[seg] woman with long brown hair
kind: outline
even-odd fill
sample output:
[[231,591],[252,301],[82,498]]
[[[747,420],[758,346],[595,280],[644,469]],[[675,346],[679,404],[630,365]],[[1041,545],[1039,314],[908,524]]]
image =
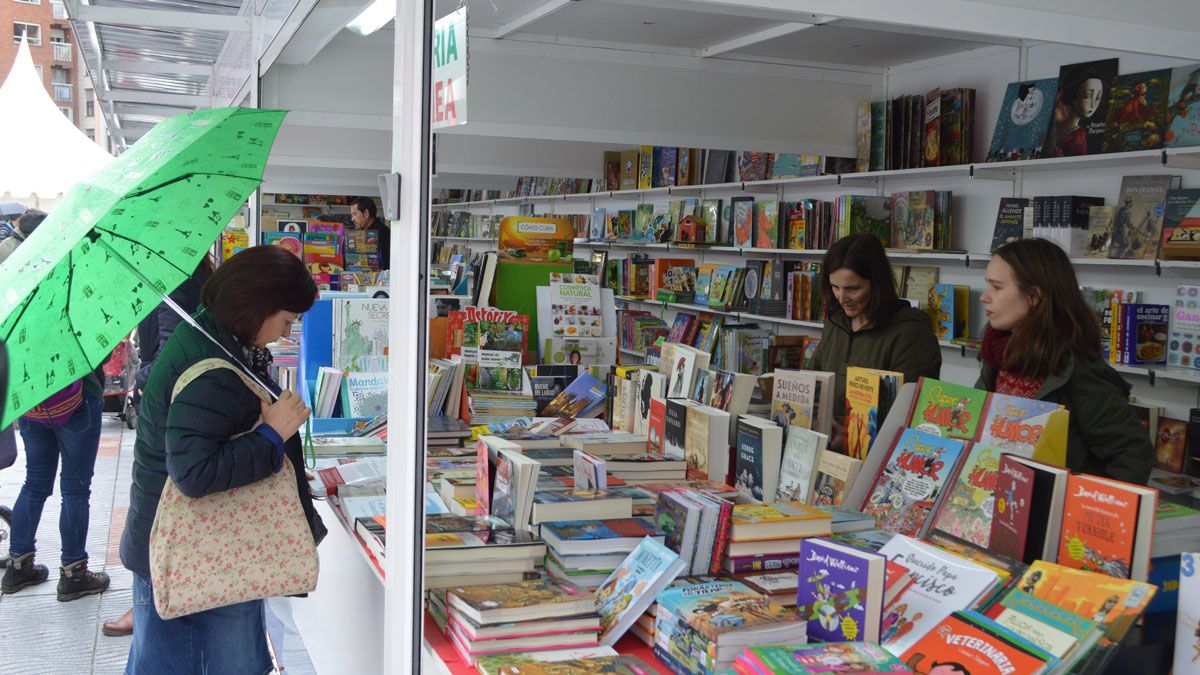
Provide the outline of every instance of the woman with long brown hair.
[[981,298],[989,321],[981,352],[981,373],[977,387],[1000,393],[1064,404],[1071,413],[1067,444],[1067,468],[1139,484],[1147,483],[1155,455],[1147,433],[1128,402],[1131,386],[1101,358],[1099,320],[1083,298],[1071,262],[1061,248],[1043,239],[1013,241],[996,250],[987,268],[986,288]]

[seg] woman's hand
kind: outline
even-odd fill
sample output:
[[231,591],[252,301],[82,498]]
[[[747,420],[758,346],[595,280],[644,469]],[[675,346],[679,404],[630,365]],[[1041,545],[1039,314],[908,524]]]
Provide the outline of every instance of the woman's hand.
[[289,390],[284,390],[275,403],[268,405],[265,401],[261,402],[263,421],[280,435],[285,441],[298,431],[308,418],[310,414],[310,410],[296,394]]

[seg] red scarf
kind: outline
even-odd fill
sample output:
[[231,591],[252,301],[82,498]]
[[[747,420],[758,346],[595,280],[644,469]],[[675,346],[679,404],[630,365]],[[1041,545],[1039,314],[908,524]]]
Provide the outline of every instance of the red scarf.
[[996,372],[1003,370],[1005,352],[1012,335],[1011,331],[1003,331],[995,329],[989,325],[985,329],[980,355],[982,360]]

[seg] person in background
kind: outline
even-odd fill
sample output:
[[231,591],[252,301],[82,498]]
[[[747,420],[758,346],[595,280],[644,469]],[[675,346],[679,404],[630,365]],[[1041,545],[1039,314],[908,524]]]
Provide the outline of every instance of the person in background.
[[1145,485],[1154,464],[1154,447],[1128,400],[1131,387],[1100,355],[1101,333],[1099,321],[1082,296],[1071,261],[1059,246],[1042,239],[1013,241],[998,248],[988,264],[982,301],[988,320],[980,355],[981,371],[976,387],[999,393],[1053,402],[1066,406],[1070,413],[1067,443],[1067,468],[1074,472],[1082,472]]
[[[135,400],[140,402],[141,395],[159,353],[183,318],[164,301],[140,323],[137,327],[140,367],[135,376],[134,392]],[[206,254],[191,276],[168,296],[184,311],[191,315],[199,308],[201,289],[214,270],[213,260]],[[102,622],[102,634],[113,637],[127,636],[133,633],[133,613],[131,608],[117,618]]]
[[0,242],[0,263],[4,262],[26,238],[30,236],[48,215],[46,212],[35,209],[30,209],[17,218],[14,224],[12,235]]
[[[292,325],[316,300],[318,288],[301,260],[278,246],[257,246],[240,252],[221,265],[203,286],[196,322],[208,335],[189,324],[179,325],[159,354],[144,391],[138,420],[129,508],[120,547],[121,562],[133,572],[133,638],[125,671],[127,675],[162,675],[216,673],[269,673],[272,663],[265,636],[263,600],[245,602],[165,620],[156,611],[150,565],[150,532],[165,483],[169,477],[186,497],[199,498],[263,480],[291,461],[301,505],[317,542],[326,532],[313,507],[306,480],[298,431],[310,412],[294,392],[280,390],[270,377],[270,354],[265,345],[289,333]],[[229,369],[209,370],[172,395],[177,379],[192,365],[209,358],[222,359],[271,387],[279,399],[268,406]],[[221,564],[220,551],[211,551],[215,565]],[[180,551],[180,555],[198,554],[202,551]]]
[[826,314],[820,342],[808,364],[809,369],[836,373],[833,397],[835,422],[830,441],[830,448],[841,452],[845,445],[845,431],[841,422],[845,413],[845,385],[846,367],[853,366],[903,373],[905,382],[916,382],[920,376],[938,378],[942,362],[941,350],[928,313],[912,307],[898,297],[890,264],[882,245],[873,234],[858,233],[840,239],[831,246],[824,257],[819,280]]
[[380,270],[390,270],[390,228],[381,219],[377,218],[377,206],[373,199],[365,197],[357,197],[351,204],[351,219],[357,229],[365,231],[374,231],[378,233],[378,238]]
[[[102,366],[54,394],[20,418],[18,424],[26,455],[26,477],[12,511],[10,553],[0,584],[0,593],[8,594],[48,581],[48,567],[35,563],[37,530],[45,503],[53,492],[56,471],[60,471],[59,482],[62,504],[59,517],[62,563],[57,589],[57,600],[69,601],[108,590],[110,579],[104,572],[94,573],[89,570],[86,546],[90,515],[90,490],[100,439],[104,377]],[[0,243],[0,262],[5,259],[36,230],[48,214],[30,209],[19,217],[14,235]]]

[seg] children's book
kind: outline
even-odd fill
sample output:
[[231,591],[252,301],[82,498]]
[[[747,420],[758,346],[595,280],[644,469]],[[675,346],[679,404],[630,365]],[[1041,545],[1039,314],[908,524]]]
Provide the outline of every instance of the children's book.
[[738,180],[743,182],[767,180],[771,175],[773,155],[768,152],[746,151],[739,151],[737,156]]
[[1059,564],[1078,569],[1101,572],[1116,577],[1145,581],[1149,571],[1150,544],[1153,532],[1157,498],[1157,490],[1083,474],[1069,476],[1057,560]]
[[754,246],[755,220],[756,205],[752,197],[735,197],[730,200],[732,211],[732,229],[733,237],[731,242],[732,246],[747,248]]
[[849,642],[860,641],[877,642],[880,638],[886,557],[819,538],[808,538],[801,541],[797,606],[797,616],[808,623],[807,631],[808,639],[815,642]]
[[977,437],[984,408],[988,400],[988,392],[944,381],[921,377],[919,381],[919,393],[914,403],[909,426],[944,437],[971,440]]
[[753,591],[738,581],[715,581],[706,583],[671,587],[661,592],[658,597],[660,618],[665,614],[678,616],[704,638],[719,646],[726,641],[723,636],[736,637],[732,634],[757,629],[761,631],[770,627],[784,624],[794,634],[797,627],[794,612]]
[[812,495],[812,489],[817,477],[817,465],[820,453],[828,444],[828,436],[805,428],[792,426],[788,431],[784,447],[779,481],[775,495],[775,501],[795,501],[807,503]]
[[975,443],[971,448],[953,486],[934,517],[933,528],[940,530],[985,548],[990,544],[995,498],[995,491],[1000,462],[1001,450],[981,443]]
[[1062,466],[1065,462],[1067,412],[1055,403],[1000,394],[992,394],[980,428],[979,443],[994,447],[1002,452],[1027,457],[1034,457]]
[[934,673],[952,663],[958,672],[973,675],[1008,675],[1014,673],[1041,673],[1057,664],[1057,658],[983,615],[973,612],[956,612],[941,621],[898,657],[915,671],[923,673]]
[[1162,232],[1166,197],[1169,190],[1179,186],[1179,177],[1170,175],[1141,175],[1137,176],[1125,176],[1122,180],[1120,196],[1113,219],[1112,234],[1109,257],[1116,259],[1152,259],[1157,256]]
[[776,248],[779,244],[779,223],[780,201],[772,199],[764,199],[757,202],[755,206],[756,216],[756,232],[753,246],[760,248]]
[[1160,251],[1160,258],[1167,259],[1200,260],[1200,189],[1171,189],[1167,194],[1165,205]]
[[1194,675],[1200,671],[1200,637],[1197,633],[1200,629],[1200,574],[1200,553],[1184,552],[1181,556],[1180,564],[1178,612],[1176,622],[1173,668],[1174,675]]
[[[1096,154],[1101,153],[1112,85],[1118,70],[1118,58],[1064,65],[1060,69],[1053,107],[1061,107],[1064,114],[1051,117],[1042,152],[1043,157],[1058,157]],[[1086,101],[1086,105],[1079,105],[1075,101]]]
[[1084,571],[1041,560],[1034,561],[1013,587],[1027,594],[1067,610],[1082,617],[1102,624],[1105,635],[1100,644],[1110,646],[1120,642],[1144,611],[1158,589],[1152,584],[1120,578],[1097,572]]
[[904,654],[916,641],[953,612],[970,607],[993,586],[998,577],[996,572],[959,556],[926,543],[901,535],[896,535],[879,549],[880,553],[907,568],[914,582],[889,605],[883,619],[881,641],[885,649],[896,655]]
[[872,446],[877,433],[903,380],[903,374],[851,366],[847,368],[845,390],[846,399],[845,406],[846,454],[853,458],[864,459]]
[[830,450],[820,450],[816,476],[810,501],[814,506],[841,506],[854,483],[864,461]]
[[1184,147],[1200,145],[1200,65],[1195,63],[1174,68],[1171,73],[1170,87],[1167,100],[1167,106],[1165,142],[1168,147]]
[[1170,68],[1116,76],[1113,82],[1105,125],[1102,152],[1123,152],[1163,148],[1164,141],[1166,112],[1171,73]]
[[652,538],[646,536],[638,545],[599,587],[596,592],[596,609],[600,616],[601,630],[600,641],[602,645],[612,646],[646,610],[655,601],[657,594],[671,582],[683,570],[685,563],[678,554]]
[[892,673],[903,674],[911,671],[907,666],[876,644],[860,642],[847,643],[829,643],[774,646],[756,646],[745,649],[735,660],[734,671],[740,673],[786,673],[790,675],[814,675],[831,672],[855,672],[876,675]]
[[1009,83],[1007,87],[994,130],[986,161],[994,162],[1040,158],[1054,108],[1057,85],[1057,78],[1044,79]]
[[865,514],[874,516],[880,528],[911,536],[923,534],[928,527],[930,516],[937,506],[965,453],[963,441],[939,437],[916,429],[904,429],[893,444],[870,489],[863,510]]

